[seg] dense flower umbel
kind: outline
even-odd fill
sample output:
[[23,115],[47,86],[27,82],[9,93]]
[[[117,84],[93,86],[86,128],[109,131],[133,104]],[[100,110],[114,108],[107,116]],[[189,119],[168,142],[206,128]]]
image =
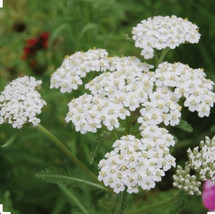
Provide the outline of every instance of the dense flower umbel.
[[80,131],[83,135],[84,134],[88,132],[97,132],[97,129],[102,127],[102,125],[106,126],[108,130],[113,130],[113,128],[118,128],[120,124],[118,119],[125,119],[127,115],[128,117],[130,114],[130,112],[124,108],[124,106],[120,103],[115,103],[103,97],[88,95],[89,94],[85,94],[77,98],[72,100],[68,105],[69,107],[69,111],[66,117],[66,122],[72,121],[74,123],[76,131]]
[[157,87],[155,91],[150,94],[149,97],[148,101],[142,104],[143,108],[140,109],[140,114],[142,115],[138,118],[138,122],[142,124],[143,126],[150,125],[157,125],[163,122],[165,125],[169,125],[173,126],[177,125],[180,121],[179,119],[181,116],[181,112],[180,112],[182,107],[177,103],[179,100],[175,95],[169,88],[165,87]]
[[160,64],[156,70],[155,73],[156,80],[155,85],[158,87],[168,87],[172,89],[175,97],[173,101],[178,101],[179,98],[184,97],[185,99],[184,106],[188,107],[191,112],[197,111],[199,117],[209,116],[210,108],[214,106],[215,100],[215,94],[212,92],[214,83],[212,81],[205,78],[206,74],[204,73],[203,69],[193,69],[188,66],[181,63],[175,63],[173,64],[165,62]]
[[[205,74],[202,69],[193,69],[188,66],[181,63],[172,64],[165,62],[160,64],[154,73],[149,71],[151,67],[149,64],[140,62],[136,57],[114,57],[109,59],[109,69],[112,71],[103,73],[96,77],[84,86],[89,90],[95,99],[106,102],[110,102],[112,106],[120,106],[121,112],[124,112],[124,116],[117,116],[116,121],[118,122],[110,130],[114,127],[118,127],[119,123],[117,118],[124,119],[131,114],[126,110],[133,111],[139,109],[140,115],[137,122],[144,126],[149,125],[158,125],[162,123],[173,126],[179,124],[181,115],[182,106],[178,104],[180,98],[185,98],[184,105],[188,107],[190,111],[197,111],[199,116],[200,117],[209,116],[210,110],[213,106],[215,101],[215,95],[212,91],[213,87],[213,82],[205,78]],[[66,119],[67,122],[71,120],[78,128],[82,133],[91,132],[96,132],[97,128],[101,128],[101,119],[94,129],[89,128],[90,124],[96,125],[90,120],[84,120],[81,129],[80,127],[80,121],[73,118],[79,118],[77,109],[86,109],[86,112],[90,112],[84,106],[86,102],[82,103],[79,98],[76,98],[69,104],[69,113]],[[99,111],[104,117],[104,111],[100,110],[96,113],[100,116]],[[71,104],[75,102],[76,99],[78,100],[78,106]],[[65,87],[69,87],[72,85],[68,83]],[[91,100],[89,105],[94,105]],[[99,104],[99,109],[102,109],[101,104]],[[89,110],[92,112],[92,106]],[[80,114],[83,114],[82,110]],[[84,127],[85,131],[82,128]]]
[[65,58],[62,64],[51,77],[51,88],[60,88],[61,93],[70,92],[78,88],[78,86],[83,84],[82,80],[89,72],[94,71],[98,72],[102,71],[106,71],[109,67],[108,58],[108,53],[103,49],[92,49],[85,52],[77,52],[74,54]]
[[90,90],[93,95],[97,95],[101,97],[107,97],[111,101],[115,103],[120,103],[127,107],[132,111],[136,110],[140,105],[142,103],[146,102],[148,98],[149,94],[151,94],[153,89],[154,74],[151,72],[149,72],[150,65],[145,63],[141,63],[136,57],[125,57],[121,58],[115,57],[110,59],[110,68],[113,72],[107,72],[100,75],[95,78],[87,84],[86,83],[85,88]]
[[[101,182],[102,180],[106,186],[110,186],[116,193],[123,192],[126,186],[128,193],[138,193],[138,186],[145,190],[149,190],[155,187],[155,183],[161,181],[162,177],[165,175],[165,171],[169,170],[173,166],[175,166],[175,158],[169,154],[169,142],[167,143],[162,135],[157,134],[162,128],[154,127],[148,130],[147,135],[139,140],[135,138],[135,136],[130,135],[122,137],[113,144],[114,150],[106,154],[104,159],[100,161],[99,166],[100,170],[98,178]],[[170,143],[174,146],[174,141]],[[165,134],[170,136],[173,137],[169,134]]]
[[[202,193],[199,189],[200,186],[202,181],[206,181],[208,179],[212,180],[214,183],[215,181],[215,135],[211,140],[207,137],[205,138],[205,142],[203,141],[200,142],[200,146],[193,149],[193,151],[190,149],[187,150],[189,160],[185,165],[185,169],[183,170],[181,166],[177,166],[177,170],[175,175],[173,176],[174,182],[174,186],[180,189],[182,189],[186,191],[191,195],[195,194],[199,195]],[[191,170],[195,174],[191,175]]]
[[40,80],[36,80],[34,77],[30,77],[24,76],[25,77],[18,78],[14,80],[9,84],[5,87],[4,91],[0,95],[0,124],[5,123],[9,123],[15,128],[21,128],[26,123],[30,123],[35,126],[40,123],[40,119],[36,116],[41,113],[41,109],[46,103],[41,97],[37,90],[40,86],[42,82]]
[[149,59],[153,58],[154,54],[154,48],[159,50],[167,48],[175,49],[178,46],[186,42],[191,43],[196,43],[200,40],[200,35],[198,32],[198,27],[194,24],[190,22],[186,19],[178,18],[175,16],[168,17],[170,16],[161,17],[163,16],[155,16],[155,17],[144,20],[132,29],[133,38],[135,42],[135,46],[142,49],[141,54],[145,59]]

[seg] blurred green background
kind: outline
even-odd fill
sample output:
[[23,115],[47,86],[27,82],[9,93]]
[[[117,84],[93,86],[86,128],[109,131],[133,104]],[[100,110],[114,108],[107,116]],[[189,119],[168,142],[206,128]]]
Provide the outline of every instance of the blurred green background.
[[[57,90],[49,90],[49,77],[60,65],[66,55],[70,55],[79,50],[87,50],[94,47],[106,49],[111,55],[140,56],[140,50],[134,47],[134,43],[131,37],[131,31],[141,20],[157,15],[175,15],[183,18],[187,17],[191,21],[199,26],[202,35],[199,44],[190,44],[182,45],[168,54],[166,59],[170,62],[180,61],[194,68],[204,68],[208,78],[215,80],[215,1],[210,0],[100,0],[4,0],[4,7],[0,9],[0,92],[9,81],[23,75],[31,75],[43,80],[41,92],[42,96],[48,103],[40,117],[43,125],[51,131],[67,145],[75,155],[97,174],[97,165],[103,154],[110,150],[111,145],[105,145],[101,152],[91,166],[89,162],[91,147],[98,136],[92,134],[82,135],[75,132],[71,124],[66,124],[64,118],[67,112],[67,103],[75,96],[82,92],[77,91],[70,94],[62,94]],[[35,174],[43,169],[55,167],[75,171],[75,165],[45,137],[33,128],[25,130],[16,140],[14,144],[6,148],[0,148],[0,203],[4,204],[6,210],[10,211],[14,214],[29,214],[48,213],[53,214],[82,213],[75,203],[70,200],[53,184],[48,184],[36,178]],[[193,126],[194,131],[190,134],[173,127],[169,130],[179,140],[173,152],[180,164],[186,160],[186,148],[198,145],[199,141],[203,139],[205,135],[213,136],[215,131],[214,120],[215,113],[214,108],[211,112],[210,118],[199,119],[196,113],[190,113],[185,109],[182,116]],[[130,196],[128,210],[137,209],[145,207],[145,211],[138,211],[134,213],[161,213],[159,205],[154,210],[146,207],[166,200],[175,193],[173,189],[171,176],[174,171],[174,168],[153,191],[141,193],[135,196]],[[72,187],[75,194],[80,198],[91,213],[111,213],[110,208],[118,198],[107,198],[101,193],[86,189],[82,190],[76,187]],[[28,61],[22,59],[23,51],[26,41],[39,35],[44,32],[50,32],[48,48],[37,52],[37,65],[30,65]],[[192,197],[189,203],[181,213],[186,214],[202,214],[207,212],[202,206],[200,197]],[[17,132],[8,125],[0,125],[0,144],[3,145],[11,136]],[[168,204],[162,208],[162,213],[168,209]]]

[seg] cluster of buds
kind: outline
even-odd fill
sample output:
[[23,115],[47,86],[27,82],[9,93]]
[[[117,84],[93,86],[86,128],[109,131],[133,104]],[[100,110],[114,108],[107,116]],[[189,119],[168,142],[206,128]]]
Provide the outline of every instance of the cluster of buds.
[[185,165],[185,169],[182,169],[182,167],[178,165],[177,168],[176,173],[173,177],[174,181],[173,185],[178,188],[181,189],[185,190],[188,194],[192,195],[197,194],[195,195],[199,195],[201,194],[200,187],[202,182],[207,180],[208,179],[215,183],[215,135],[210,141],[210,138],[206,136],[205,141],[201,141],[199,147],[195,147],[193,150],[189,149],[187,150],[189,160],[187,161]]
[[185,191],[190,195],[201,195],[200,186],[201,186],[201,182],[197,179],[196,175],[191,175],[191,166],[190,164],[186,164],[185,169],[178,165],[177,168],[176,173],[173,177],[174,180],[173,185],[173,186],[177,188]]
[[199,147],[195,147],[193,150],[193,152],[189,147],[188,152],[189,162],[190,162],[193,169],[199,173],[199,179],[203,181],[210,179],[215,183],[215,136],[211,139],[211,141],[209,137],[205,137],[205,141],[201,141],[199,145]]

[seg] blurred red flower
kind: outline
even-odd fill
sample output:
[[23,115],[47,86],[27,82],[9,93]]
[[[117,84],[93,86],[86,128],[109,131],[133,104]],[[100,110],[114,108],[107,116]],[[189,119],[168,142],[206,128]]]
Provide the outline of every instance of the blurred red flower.
[[26,43],[30,46],[35,46],[37,44],[38,40],[38,38],[35,38],[27,40],[27,42]]
[[49,32],[45,32],[41,34],[38,37],[34,38],[32,38],[26,41],[27,46],[24,46],[23,51],[22,59],[25,60],[29,58],[32,58],[37,52],[38,51],[43,49],[47,49],[48,48],[48,44],[49,36],[50,36]]

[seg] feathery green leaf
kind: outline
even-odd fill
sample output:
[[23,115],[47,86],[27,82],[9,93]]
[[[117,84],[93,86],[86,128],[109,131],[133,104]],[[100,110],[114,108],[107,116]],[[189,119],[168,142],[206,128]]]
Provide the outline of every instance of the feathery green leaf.
[[37,173],[36,176],[38,178],[45,181],[50,183],[65,184],[75,185],[79,187],[80,187],[81,184],[89,186],[94,188],[99,189],[105,190],[105,188],[103,186],[85,179],[75,177],[71,175],[71,173],[65,171],[54,169],[46,169],[42,171]]
[[90,164],[92,164],[95,158],[100,150],[102,145],[109,136],[110,134],[110,132],[106,131],[102,132],[99,137],[100,138],[97,138],[93,145],[92,150],[90,156]]
[[118,194],[116,200],[116,208],[115,206],[114,214],[123,214],[125,211],[127,207],[128,203],[127,194],[127,190],[124,190],[124,191]]
[[185,205],[188,200],[189,197],[186,192],[182,191],[180,191],[172,204],[172,205],[166,214],[179,214],[182,209],[183,211],[183,209]]
[[177,127],[182,130],[190,133],[191,131],[192,133],[193,129],[191,125],[185,120],[181,118],[180,121],[180,122]]

